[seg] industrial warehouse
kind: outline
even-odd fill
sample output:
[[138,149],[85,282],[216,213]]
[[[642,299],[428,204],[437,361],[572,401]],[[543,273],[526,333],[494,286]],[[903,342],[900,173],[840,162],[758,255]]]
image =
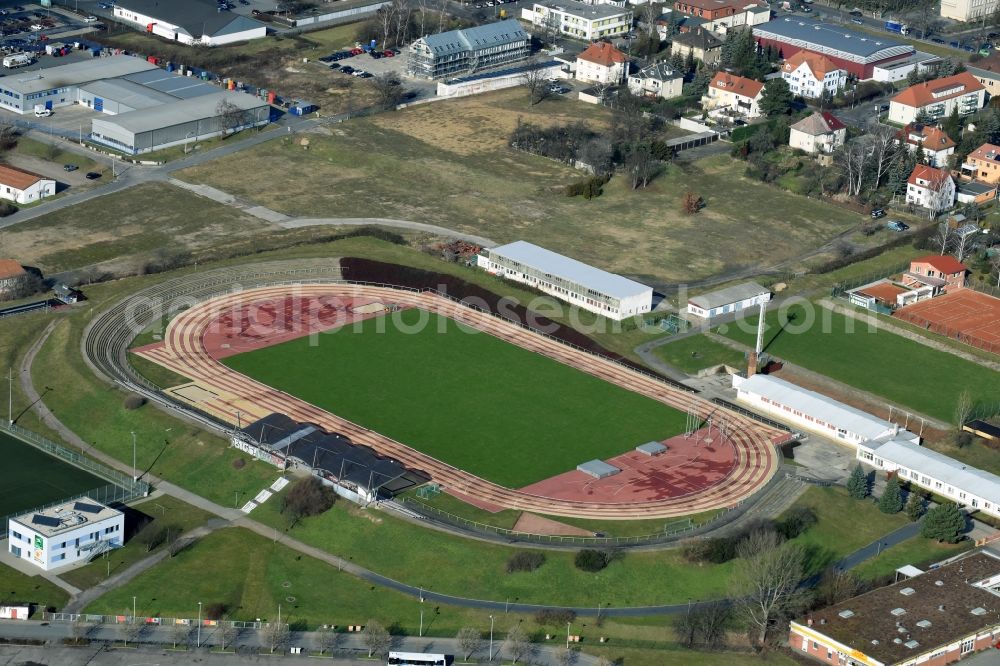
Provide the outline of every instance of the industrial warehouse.
[[115,55],[27,73],[22,77],[6,76],[0,85],[0,105],[24,115],[40,108],[51,110],[59,107],[78,104],[112,117],[92,119],[90,139],[125,153],[136,155],[266,124],[270,121],[270,107],[266,100],[241,92],[226,90],[190,75],[166,71],[143,59],[124,55]]

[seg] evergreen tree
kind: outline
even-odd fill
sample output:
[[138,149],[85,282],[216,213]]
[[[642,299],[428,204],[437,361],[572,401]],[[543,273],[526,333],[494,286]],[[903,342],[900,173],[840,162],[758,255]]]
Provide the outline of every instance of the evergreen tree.
[[899,512],[903,507],[902,497],[898,479],[895,475],[888,477],[885,489],[879,500],[878,506],[880,511],[887,514],[894,514]]
[[683,71],[684,65],[684,57],[679,51],[672,54],[670,60],[670,64],[673,69],[677,71]]
[[693,53],[693,49],[689,50],[683,64],[683,70],[685,73],[685,75],[692,73],[695,71],[696,62]]
[[958,106],[954,106],[950,115],[942,122],[941,129],[950,137],[956,137],[961,135],[962,122],[958,112]]
[[934,539],[940,542],[955,543],[959,540],[962,532],[965,528],[966,520],[965,516],[954,503],[944,503],[929,510],[925,516],[921,528],[921,535],[926,538]]
[[777,78],[769,80],[765,85],[763,94],[759,105],[764,114],[770,117],[786,115],[791,111],[792,103],[794,99],[786,80],[782,78]]
[[923,497],[918,493],[914,491],[910,491],[908,499],[905,508],[905,512],[911,521],[917,521],[923,515],[925,507]]
[[859,462],[852,471],[849,479],[847,483],[847,489],[850,497],[859,500],[866,498],[869,493],[869,485],[867,475]]

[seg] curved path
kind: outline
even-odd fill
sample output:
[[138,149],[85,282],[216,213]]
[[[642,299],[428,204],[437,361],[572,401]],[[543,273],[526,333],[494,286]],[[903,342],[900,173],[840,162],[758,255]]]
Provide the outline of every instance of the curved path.
[[[730,431],[738,456],[733,472],[720,483],[684,496],[637,503],[600,503],[555,499],[501,487],[284,393],[278,391],[227,368],[209,355],[202,341],[205,332],[222,314],[232,312],[251,302],[289,297],[293,290],[286,285],[259,288],[216,297],[186,310],[170,322],[162,347],[144,355],[218,393],[241,398],[240,413],[255,420],[275,411],[285,413],[297,420],[314,423],[370,447],[409,466],[430,473],[434,480],[452,489],[502,507],[562,516],[613,519],[666,518],[734,505],[760,489],[776,471],[777,459],[772,440],[779,432],[736,414],[730,413],[705,400],[609,360],[576,349],[489,314],[466,307],[430,292],[415,292],[383,287],[345,284],[307,283],[294,286],[294,295],[298,298],[335,295],[420,308],[449,318],[683,411],[693,411]],[[204,409],[229,422],[237,410],[224,398],[206,400]]]

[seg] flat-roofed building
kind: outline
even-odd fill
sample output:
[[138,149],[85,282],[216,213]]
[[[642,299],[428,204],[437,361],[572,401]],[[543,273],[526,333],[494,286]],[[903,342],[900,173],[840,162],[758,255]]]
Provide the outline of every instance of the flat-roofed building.
[[122,546],[124,542],[124,513],[87,497],[79,500],[73,500],[41,510],[8,518],[8,552],[15,557],[26,561],[45,570],[49,570],[84,560],[88,560],[108,550]]
[[524,241],[518,241],[491,249],[484,249],[477,259],[477,265],[491,273],[531,286],[566,302],[614,320],[619,320],[649,312],[652,307],[652,288],[624,277],[600,269]]
[[449,31],[423,37],[413,42],[410,46],[406,64],[407,72],[414,76],[430,79],[467,74],[522,61],[530,55],[531,36],[515,18],[474,27]]
[[542,28],[544,32],[563,34],[583,40],[594,41],[604,37],[613,37],[627,33],[633,26],[633,12],[631,8],[609,4],[590,4],[576,0],[546,0],[542,2],[534,2],[530,8],[526,7],[522,8],[521,18],[535,26]]
[[130,24],[141,30],[174,42],[189,45],[216,46],[266,37],[267,29],[263,23],[239,14],[222,10],[203,0],[116,0],[113,9],[114,17],[124,23]]
[[[834,666],[909,666],[913,665],[942,666],[970,657],[974,652],[991,649],[1000,638],[1000,614],[997,603],[1000,584],[1000,559],[986,551],[977,551],[924,571],[912,566],[899,569],[906,577],[895,584],[882,587],[806,615],[790,623],[789,646],[798,654]],[[977,663],[996,663],[988,659]]]
[[772,295],[769,290],[754,282],[747,282],[730,287],[689,298],[687,308],[688,313],[707,319],[721,315],[738,312],[770,301]]

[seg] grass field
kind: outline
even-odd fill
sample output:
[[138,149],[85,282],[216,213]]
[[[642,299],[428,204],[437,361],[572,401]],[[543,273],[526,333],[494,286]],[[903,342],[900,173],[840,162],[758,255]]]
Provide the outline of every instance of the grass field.
[[[62,608],[65,604],[69,597],[68,593],[58,586],[39,576],[28,576],[4,564],[0,564],[0,606],[16,602],[26,602],[38,604],[38,613],[47,607]],[[33,618],[38,619],[39,615]]]
[[491,336],[462,329],[452,320],[411,308],[389,318],[364,321],[361,333],[348,326],[322,337],[318,345],[311,344],[308,337],[227,358],[223,362],[230,368],[486,479],[508,487],[520,487],[575,468],[579,463],[620,454],[648,441],[665,439],[683,431],[683,415],[677,410]]
[[[366,217],[376,208],[380,216],[430,222],[504,242],[525,239],[606,269],[653,282],[687,281],[753,265],[770,266],[797,257],[861,222],[860,215],[744,177],[745,165],[724,154],[670,166],[645,189],[634,192],[624,178],[613,178],[600,197],[589,201],[564,196],[563,187],[581,178],[581,172],[553,161],[509,149],[507,140],[518,119],[543,126],[580,120],[599,128],[608,125],[608,110],[569,99],[553,98],[528,108],[523,89],[511,89],[384,114],[371,118],[355,118],[327,130],[330,135],[311,134],[308,152],[284,137],[178,174],[181,179],[205,183],[291,215],[314,217]],[[708,205],[695,216],[680,212],[681,195],[692,186]],[[276,184],[270,175],[277,171],[295,176]]]
[[0,432],[0,445],[5,453],[3,467],[0,471],[0,516],[28,510],[107,485],[107,481],[49,455],[34,447]]
[[709,338],[703,334],[699,334],[667,343],[655,348],[654,354],[672,366],[688,374],[696,374],[702,370],[722,364],[726,364],[732,367],[743,367],[746,362],[744,354],[727,346]]
[[881,551],[877,558],[863,563],[853,570],[858,577],[865,580],[872,579],[892,574],[898,568],[908,564],[920,567],[946,559],[970,548],[972,544],[967,541],[956,544],[944,544],[918,536]]
[[[805,306],[797,304],[785,309],[790,326],[782,327],[777,310],[766,315],[765,349],[767,353],[825,375],[856,388],[879,395],[946,422],[952,422],[956,402],[963,390],[969,390],[978,401],[1000,400],[1000,384],[994,371],[944,352],[938,351],[883,330],[870,329],[865,325],[810,303],[808,313]],[[729,326],[718,332],[749,347],[755,343],[756,315],[751,315],[742,326]],[[929,383],[933,384],[934,390],[927,390]]]

